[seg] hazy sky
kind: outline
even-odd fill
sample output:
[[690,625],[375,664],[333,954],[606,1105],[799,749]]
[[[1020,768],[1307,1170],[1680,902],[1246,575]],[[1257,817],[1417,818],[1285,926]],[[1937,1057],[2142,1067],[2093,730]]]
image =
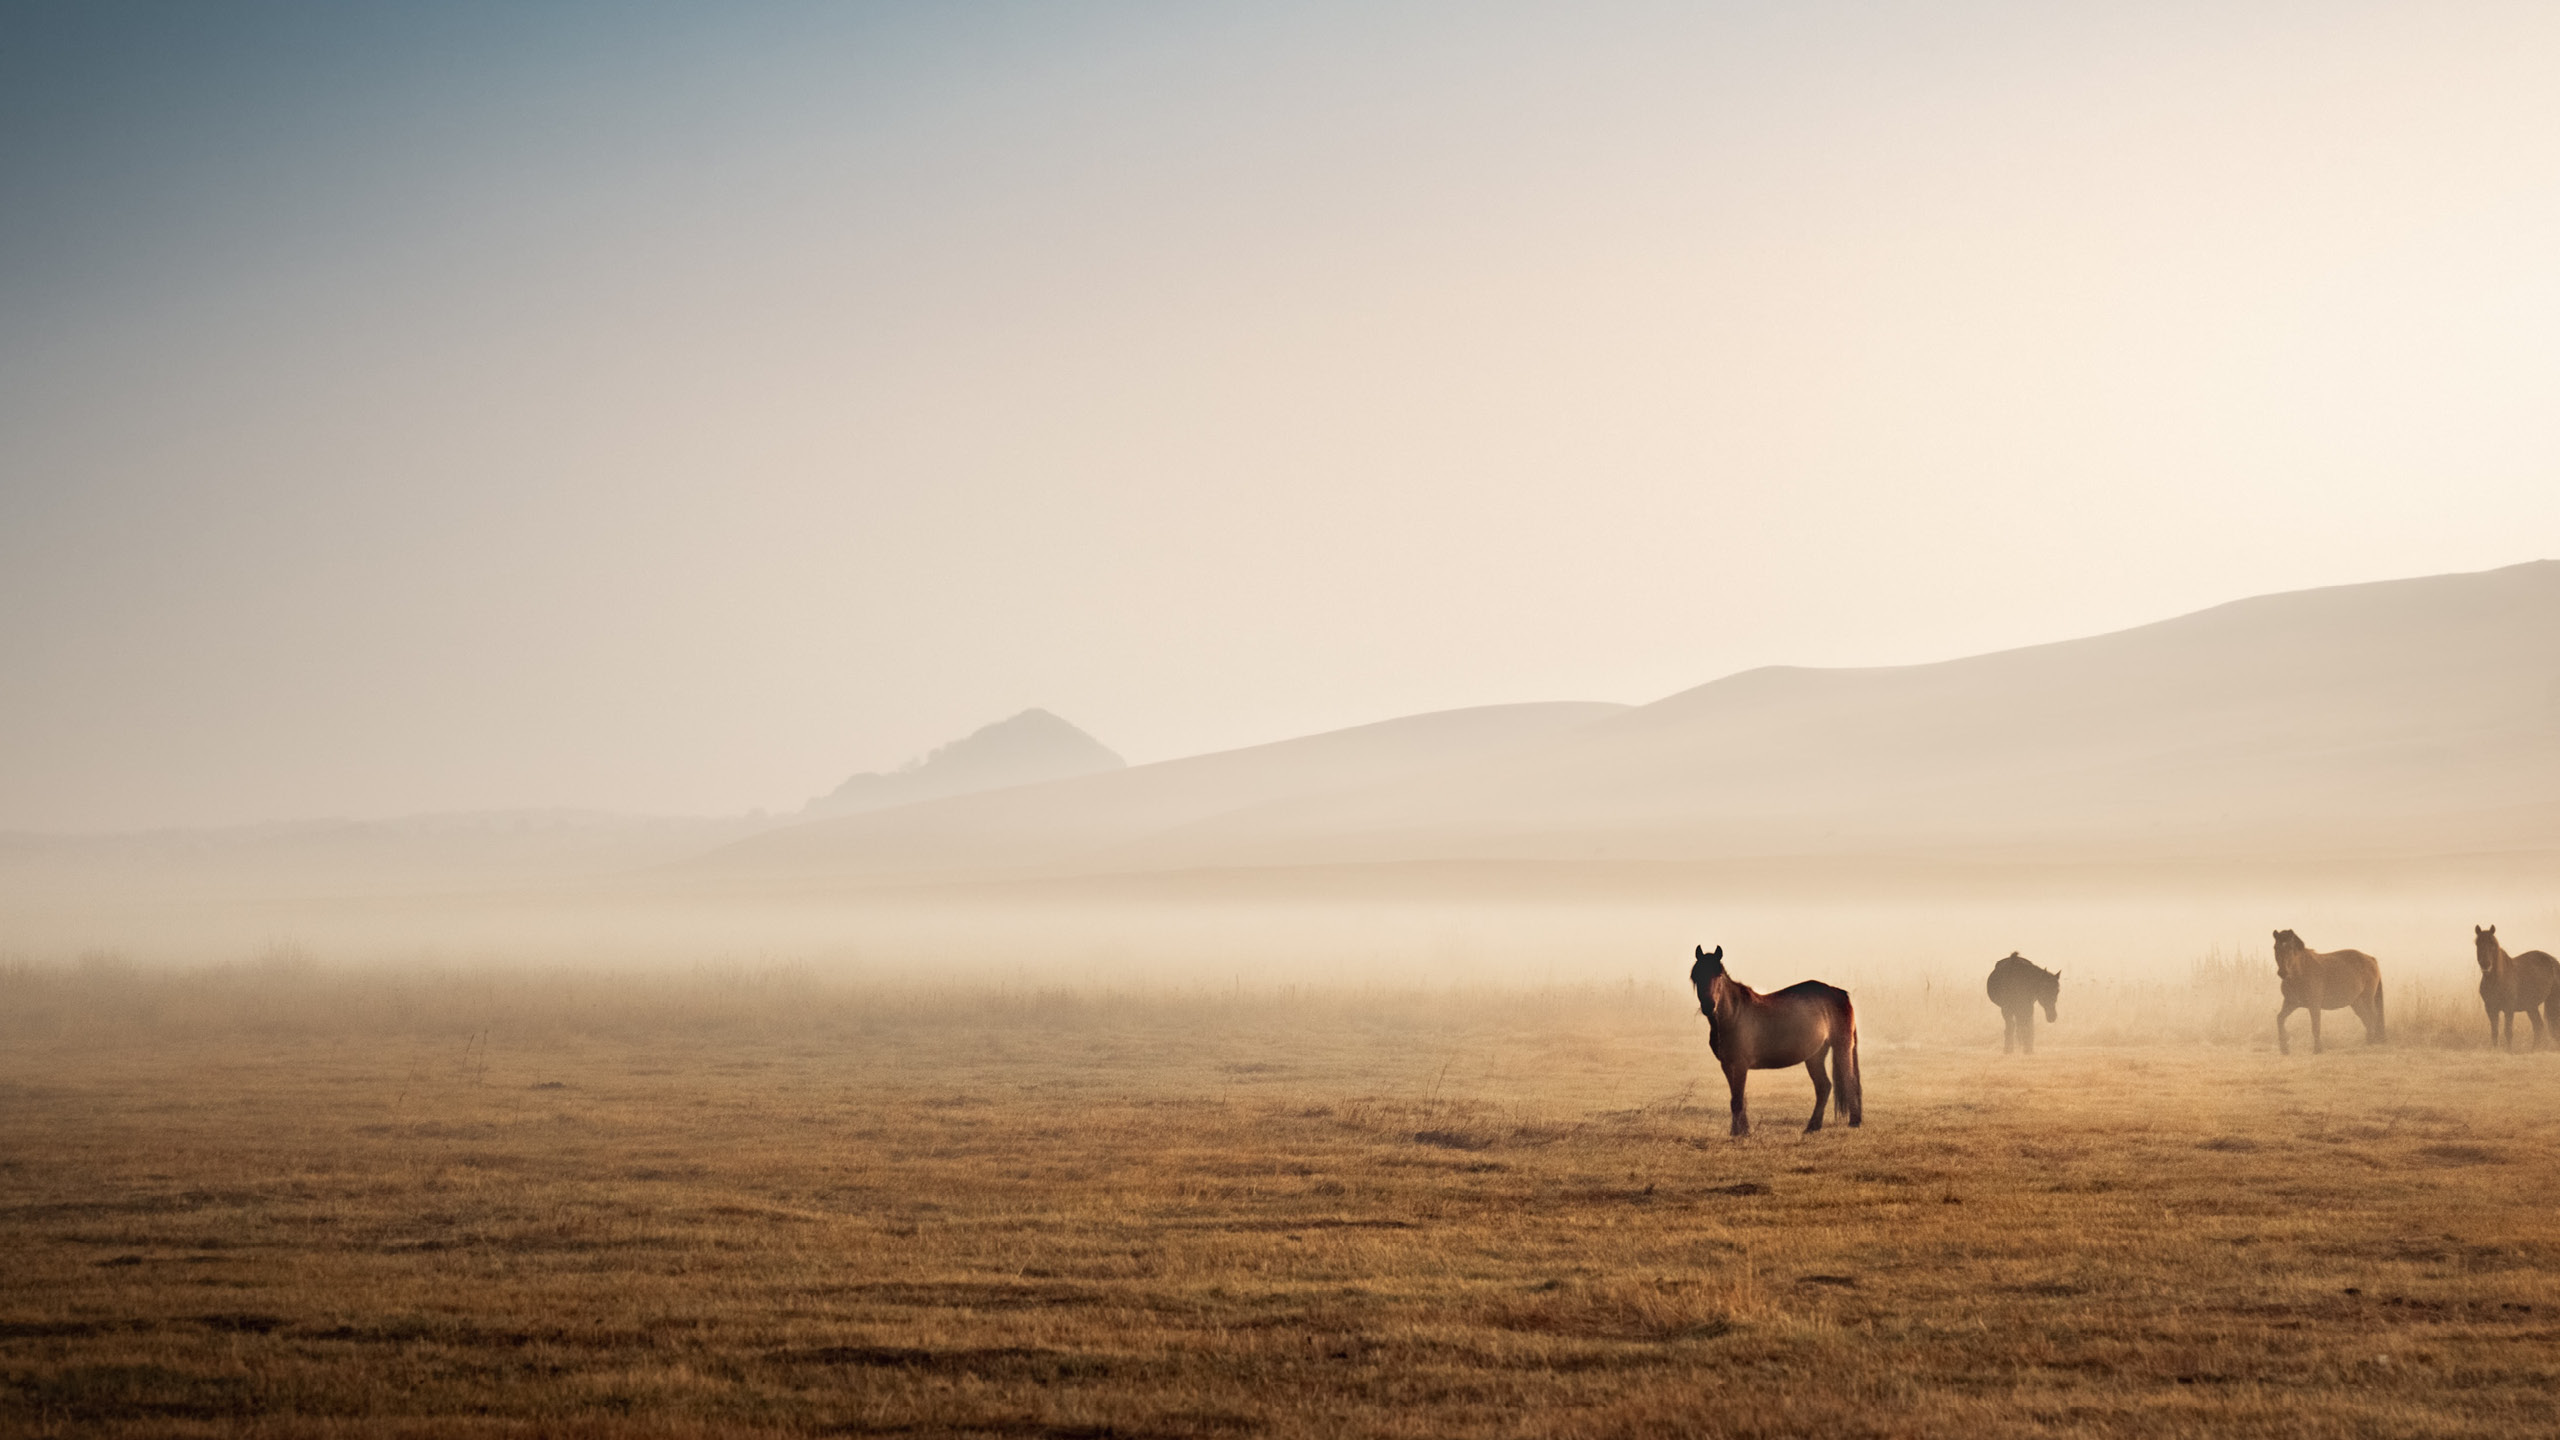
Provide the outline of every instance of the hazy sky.
[[786,806],[1031,704],[1054,709],[1139,761],[1456,705],[1548,698],[1644,700],[1750,665],[1908,662],[2116,628],[2252,593],[2560,556],[2560,6],[2440,4],[914,5],[124,4],[0,5],[0,828],[92,828],[519,806],[710,812]]

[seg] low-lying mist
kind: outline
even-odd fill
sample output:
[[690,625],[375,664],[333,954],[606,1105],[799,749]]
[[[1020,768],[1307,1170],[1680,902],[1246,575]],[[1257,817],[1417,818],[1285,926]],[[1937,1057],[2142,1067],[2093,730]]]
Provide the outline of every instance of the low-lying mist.
[[[2468,923],[2501,919],[2518,946],[2560,941],[2560,912],[2473,912],[2437,896],[2330,898],[2285,909],[2133,900],[1956,905],[1741,904],[1001,905],[785,913],[666,911],[644,935],[631,914],[454,915],[439,944],[419,940],[436,928],[418,915],[348,916],[311,938],[133,949],[94,946],[0,956],[0,1030],[21,1038],[96,1039],[163,1034],[500,1036],[513,1043],[571,1034],[851,1040],[887,1029],[1113,1028],[1120,1010],[1211,1025],[1262,1023],[1285,1011],[1293,1023],[1396,1024],[1449,1033],[1567,1010],[1596,1024],[1647,1030],[1696,1020],[1684,975],[1693,942],[1723,944],[1737,977],[1764,990],[1815,977],[1850,988],[1868,1044],[1940,1047],[1997,1045],[2001,1023],[1981,986],[1992,961],[2015,948],[2064,975],[2058,1022],[2038,1026],[2040,1046],[2272,1046],[2278,992],[2265,934],[2277,920],[2326,948],[2362,948],[2382,958],[2393,1043],[2434,1047],[2485,1044]],[[2342,1011],[2329,1038],[2360,1035]]]

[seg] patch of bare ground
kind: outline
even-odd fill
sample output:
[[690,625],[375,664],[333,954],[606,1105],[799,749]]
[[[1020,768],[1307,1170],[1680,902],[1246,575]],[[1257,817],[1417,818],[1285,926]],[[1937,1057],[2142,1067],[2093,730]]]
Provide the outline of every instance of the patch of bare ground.
[[1810,1091],[1796,1071],[1753,1080],[1761,1136],[1730,1142],[1699,1026],[1677,996],[1607,992],[1521,996],[1071,997],[1071,1002],[818,994],[704,1023],[681,1006],[582,1025],[574,1008],[494,1016],[368,1000],[338,1026],[323,995],[259,1027],[96,1020],[52,993],[49,1029],[8,1034],[0,1074],[0,1431],[41,1435],[1881,1436],[1966,1435],[2514,1436],[2560,1425],[2559,1057],[2408,1047],[2283,1057],[2236,1046],[1867,1048],[1868,1125],[1798,1135]]

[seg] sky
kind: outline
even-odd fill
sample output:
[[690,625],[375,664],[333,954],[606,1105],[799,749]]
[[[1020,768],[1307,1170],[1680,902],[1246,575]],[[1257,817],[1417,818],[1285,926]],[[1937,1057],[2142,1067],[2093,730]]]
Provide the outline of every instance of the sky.
[[2269,591],[2497,566],[2560,553],[2560,10],[2543,4],[973,4],[24,3],[0,2],[0,830],[100,830],[525,807],[714,814],[783,809],[1029,706],[1049,708],[1141,762],[1456,706],[1556,698],[1642,702],[1757,664],[1896,665],[2100,632]]

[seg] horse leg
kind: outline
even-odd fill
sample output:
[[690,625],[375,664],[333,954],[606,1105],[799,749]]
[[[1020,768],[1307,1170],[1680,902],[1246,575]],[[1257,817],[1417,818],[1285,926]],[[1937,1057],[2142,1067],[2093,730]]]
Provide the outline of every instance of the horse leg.
[[2316,1055],[2323,1053],[2322,1032],[2322,1009],[2317,1005],[2307,1006],[2312,1040],[2312,1053]]
[[1815,1092],[1814,1106],[1811,1118],[1806,1128],[1806,1133],[1816,1133],[1822,1128],[1824,1112],[1830,1098],[1832,1085],[1823,1068],[1821,1051],[1805,1063],[1812,1080]]
[[2542,1013],[2539,1007],[2527,1007],[2524,1011],[2528,1018],[2532,1031],[2531,1049],[2538,1052],[2545,1047],[2545,1027]]
[[1737,1138],[1747,1136],[1750,1128],[1746,1109],[1745,1088],[1749,1071],[1748,1065],[1729,1063],[1725,1069],[1729,1085],[1731,1121],[1730,1135]]
[[2290,1055],[2289,1036],[2287,1032],[2286,1023],[2290,1015],[2298,1007],[2289,1000],[2280,1010],[2276,1021],[2281,1054]]
[[2034,1006],[2031,1004],[2020,1011],[2019,1030],[2022,1052],[2031,1056],[2034,1052],[2036,1018]]
[[1846,1038],[1835,1042],[1831,1048],[1835,1092],[1848,1124],[1854,1129],[1862,1124],[1862,1083],[1859,1073],[1854,1029]]

